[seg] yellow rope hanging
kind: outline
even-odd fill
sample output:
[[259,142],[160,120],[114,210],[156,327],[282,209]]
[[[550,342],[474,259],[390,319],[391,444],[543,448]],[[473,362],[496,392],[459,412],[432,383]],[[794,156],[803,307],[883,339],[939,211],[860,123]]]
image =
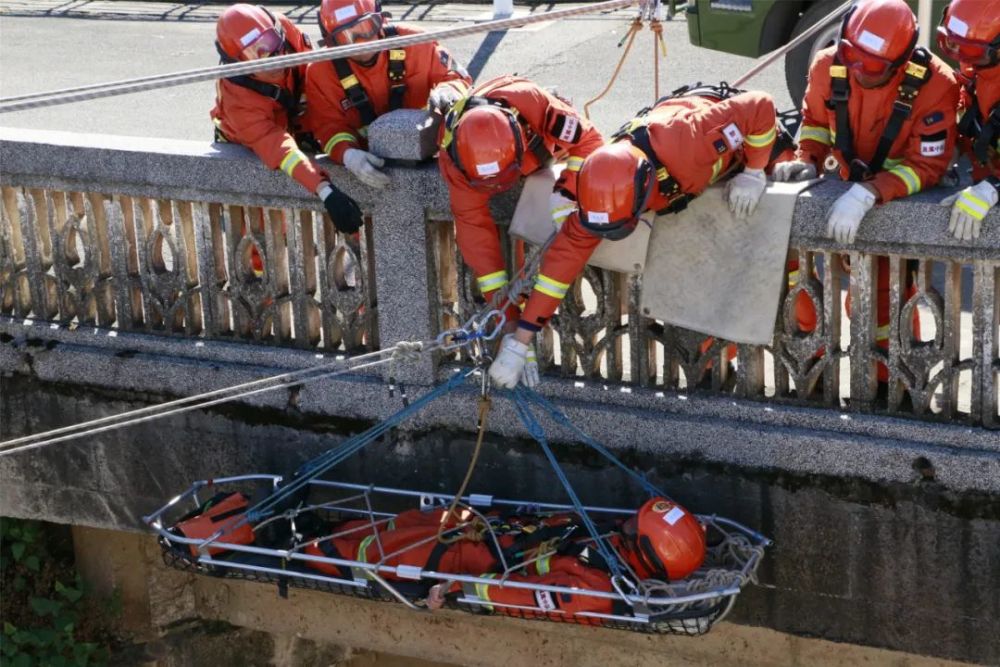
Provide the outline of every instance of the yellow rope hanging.
[[586,102],[584,106],[584,114],[586,118],[590,119],[589,107],[595,102],[601,99],[609,92],[620,72],[638,31],[642,29],[643,23],[641,17],[636,17],[633,21],[628,33],[619,43],[619,47],[626,39],[628,40],[623,53],[606,87],[594,98]]

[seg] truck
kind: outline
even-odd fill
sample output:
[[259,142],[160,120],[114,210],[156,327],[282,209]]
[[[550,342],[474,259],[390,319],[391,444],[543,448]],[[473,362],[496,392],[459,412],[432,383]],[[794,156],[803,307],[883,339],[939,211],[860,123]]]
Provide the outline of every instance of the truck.
[[[684,9],[691,44],[714,50],[756,58],[783,46],[843,4],[844,0],[688,0]],[[791,98],[799,106],[804,95],[809,66],[818,51],[835,43],[840,29],[840,20],[831,23],[815,34],[811,39],[792,50],[785,56],[785,79]],[[948,0],[907,0],[917,15],[921,33],[919,43],[924,46],[937,47],[933,34]]]

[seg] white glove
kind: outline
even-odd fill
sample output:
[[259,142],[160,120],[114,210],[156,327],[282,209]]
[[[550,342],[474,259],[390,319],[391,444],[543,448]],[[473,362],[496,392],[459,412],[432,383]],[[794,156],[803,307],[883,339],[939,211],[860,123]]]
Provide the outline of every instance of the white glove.
[[526,362],[520,380],[522,384],[529,388],[533,388],[539,385],[540,380],[539,369],[535,350],[533,345],[529,345],[526,357]]
[[453,86],[446,83],[442,83],[430,91],[427,105],[429,110],[437,110],[444,114],[450,109],[452,105],[464,96]]
[[552,219],[558,229],[568,216],[577,210],[577,203],[573,200],[566,197],[559,192],[553,192],[550,196],[550,211]]
[[827,234],[838,242],[843,243],[853,243],[856,233],[861,221],[869,210],[874,206],[876,200],[875,195],[862,185],[857,183],[836,200],[829,213]]
[[982,221],[992,207],[996,206],[1000,197],[996,189],[989,183],[982,181],[940,201],[941,206],[952,206],[949,229],[956,239],[968,241],[979,237]]
[[344,166],[363,183],[377,189],[382,189],[390,183],[390,177],[376,168],[384,166],[384,160],[366,151],[354,148],[346,149],[343,158]]
[[726,185],[726,194],[731,212],[739,218],[749,218],[753,213],[766,187],[767,179],[762,169],[748,169],[734,176]]
[[[506,334],[502,340],[499,354],[490,366],[488,375],[497,386],[509,389],[513,389],[521,378],[526,366],[528,354],[531,346],[518,341],[513,334]],[[537,377],[537,363],[535,371]]]
[[775,182],[793,182],[810,180],[817,177],[817,168],[811,163],[797,160],[782,162],[775,164],[772,171],[772,177]]

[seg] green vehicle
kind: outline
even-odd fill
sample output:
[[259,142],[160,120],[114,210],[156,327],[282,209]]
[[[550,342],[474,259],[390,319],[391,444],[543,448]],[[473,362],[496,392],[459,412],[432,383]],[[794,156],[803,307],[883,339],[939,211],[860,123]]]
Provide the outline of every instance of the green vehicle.
[[[781,47],[835,10],[845,0],[688,0],[685,10],[691,44],[706,48],[755,58]],[[792,100],[799,104],[804,95],[809,65],[818,51],[834,43],[839,31],[839,20],[819,31],[807,42],[790,51],[785,58],[786,81]],[[921,44],[929,44],[937,49],[933,33],[942,15],[946,0],[906,0],[917,14],[921,32]]]

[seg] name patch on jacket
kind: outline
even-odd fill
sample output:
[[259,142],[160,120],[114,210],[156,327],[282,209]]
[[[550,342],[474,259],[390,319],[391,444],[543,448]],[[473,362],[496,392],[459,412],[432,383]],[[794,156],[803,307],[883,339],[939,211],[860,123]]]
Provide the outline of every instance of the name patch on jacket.
[[537,606],[544,611],[555,611],[556,606],[551,594],[549,591],[536,591],[535,595]]
[[922,156],[927,156],[931,157],[935,156],[944,155],[945,151],[947,133],[944,131],[930,135],[921,135],[920,150]]
[[579,141],[582,133],[582,128],[578,118],[574,115],[562,113],[555,113],[551,128],[551,132],[560,142],[574,144]]
[[743,136],[739,129],[735,123],[730,123],[722,128],[722,132],[730,149],[737,150],[743,143]]

